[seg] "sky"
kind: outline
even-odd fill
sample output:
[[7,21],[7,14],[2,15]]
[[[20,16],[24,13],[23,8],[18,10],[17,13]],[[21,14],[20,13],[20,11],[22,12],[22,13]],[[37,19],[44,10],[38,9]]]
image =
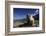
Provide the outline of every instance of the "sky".
[[13,8],[13,16],[14,20],[19,19],[27,18],[26,17],[26,15],[29,14],[34,16],[35,15],[39,13],[39,9],[35,9],[29,8]]

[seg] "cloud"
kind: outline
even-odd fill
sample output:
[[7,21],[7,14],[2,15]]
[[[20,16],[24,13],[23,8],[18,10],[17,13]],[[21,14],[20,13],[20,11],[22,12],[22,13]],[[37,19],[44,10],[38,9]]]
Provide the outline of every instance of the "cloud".
[[36,10],[34,14],[31,15],[34,16],[38,14],[39,12],[38,11],[40,10]]

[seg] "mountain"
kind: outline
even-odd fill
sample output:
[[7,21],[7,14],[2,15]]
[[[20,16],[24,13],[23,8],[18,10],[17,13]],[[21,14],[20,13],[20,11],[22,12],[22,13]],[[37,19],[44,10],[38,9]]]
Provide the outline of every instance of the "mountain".
[[[15,20],[13,21],[15,22],[25,22],[26,20],[26,18],[21,19]],[[38,14],[34,16],[33,16],[35,20],[39,20],[39,14]]]
[[22,19],[14,20],[14,22],[25,22],[27,20],[24,18]]

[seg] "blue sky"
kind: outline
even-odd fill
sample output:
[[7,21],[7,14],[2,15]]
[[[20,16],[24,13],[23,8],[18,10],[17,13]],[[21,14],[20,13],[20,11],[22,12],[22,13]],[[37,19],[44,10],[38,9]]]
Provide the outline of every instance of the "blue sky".
[[34,16],[34,12],[36,15],[39,11],[39,9],[35,9],[29,8],[31,9],[27,8],[13,8],[13,18],[16,19],[21,19],[26,18],[26,15],[29,14],[33,14]]

